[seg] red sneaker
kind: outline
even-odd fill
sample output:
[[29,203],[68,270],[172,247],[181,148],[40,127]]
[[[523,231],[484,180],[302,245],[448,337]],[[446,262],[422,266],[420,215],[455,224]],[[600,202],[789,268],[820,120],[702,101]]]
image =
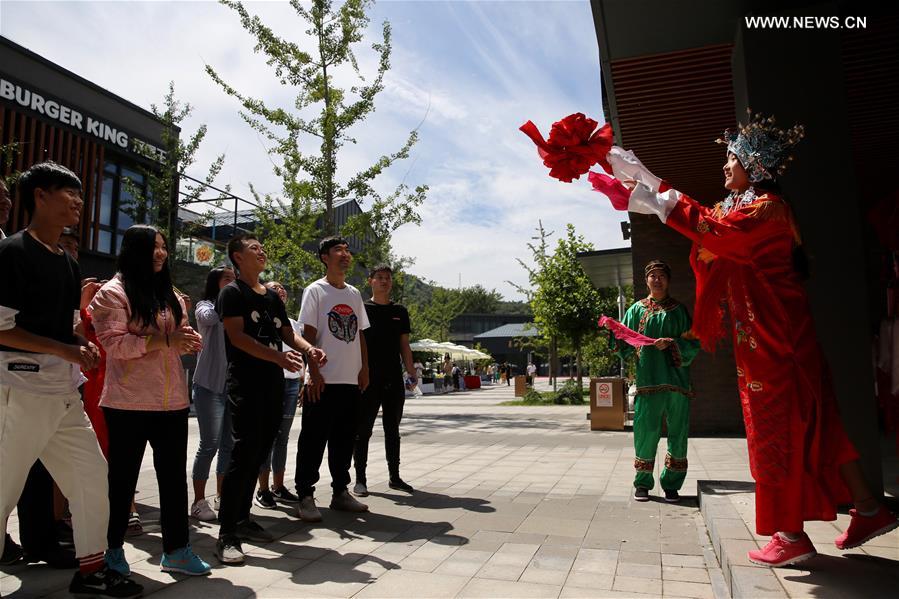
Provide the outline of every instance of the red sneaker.
[[807,534],[803,533],[800,539],[794,542],[789,541],[779,533],[775,533],[767,545],[762,549],[748,552],[748,557],[751,562],[762,566],[779,567],[797,563],[818,555]]
[[899,527],[899,520],[889,511],[882,506],[874,516],[863,516],[854,509],[850,510],[851,521],[847,530],[834,541],[837,548],[844,550],[857,547],[876,537],[887,533]]

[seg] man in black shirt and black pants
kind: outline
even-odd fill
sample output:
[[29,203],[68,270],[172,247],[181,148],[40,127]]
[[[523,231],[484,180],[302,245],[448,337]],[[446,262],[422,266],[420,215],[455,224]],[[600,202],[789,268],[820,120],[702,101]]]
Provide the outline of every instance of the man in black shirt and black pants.
[[[368,281],[373,293],[372,299],[364,303],[371,327],[364,331],[368,352],[370,383],[363,395],[359,410],[358,427],[354,451],[356,482],[353,491],[357,496],[368,496],[366,473],[369,442],[378,413],[382,408],[382,421],[385,437],[385,447],[389,473],[389,488],[412,493],[414,489],[401,479],[399,474],[400,454],[399,425],[402,417],[405,398],[405,384],[412,388],[417,382],[411,349],[409,344],[410,322],[406,308],[389,300],[392,287],[392,268],[383,264],[371,270]],[[404,383],[400,359],[405,367],[406,379]]]
[[[294,373],[304,365],[296,351],[306,353],[308,361],[325,362],[324,353],[296,334],[288,319],[285,307],[278,295],[259,281],[259,274],[266,269],[267,258],[262,245],[253,234],[239,234],[228,242],[228,255],[238,272],[238,278],[220,291],[216,307],[224,325],[228,363],[227,385],[234,443],[229,467],[223,480],[219,516],[220,530],[216,554],[223,564],[240,564],[245,560],[240,540],[272,542],[273,536],[250,518],[251,504],[260,467],[268,456],[281,424],[284,387],[284,369]],[[282,341],[296,352],[282,352]]]

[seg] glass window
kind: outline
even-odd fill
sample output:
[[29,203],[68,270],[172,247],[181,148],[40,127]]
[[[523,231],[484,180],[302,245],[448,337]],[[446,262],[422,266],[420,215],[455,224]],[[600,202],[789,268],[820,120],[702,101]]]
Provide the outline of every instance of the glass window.
[[104,166],[104,170],[108,173],[114,175],[117,173],[117,165],[116,163],[107,161]]
[[112,252],[112,233],[109,231],[100,230],[99,233],[98,242],[96,250],[99,252],[108,254]]
[[123,167],[121,173],[121,177],[130,179],[134,184],[134,185],[139,187],[143,186],[144,180],[143,174],[137,172]]
[[100,202],[100,224],[110,226],[111,222],[113,198],[113,192],[115,180],[112,178],[104,177],[101,193]]
[[116,238],[116,247],[117,253],[120,249],[122,244],[123,236],[123,232],[119,232]]

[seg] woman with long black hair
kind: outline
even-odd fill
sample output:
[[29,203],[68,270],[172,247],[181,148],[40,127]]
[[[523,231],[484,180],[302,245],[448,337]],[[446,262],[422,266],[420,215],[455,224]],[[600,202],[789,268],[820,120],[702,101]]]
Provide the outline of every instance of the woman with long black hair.
[[131,573],[123,548],[130,506],[147,442],[152,448],[159,490],[163,544],[162,570],[193,575],[207,574],[211,567],[191,550],[189,539],[186,472],[188,417],[188,400],[180,355],[201,349],[201,337],[188,325],[183,301],[173,288],[167,260],[168,254],[166,239],[156,228],[136,224],[125,232],[118,258],[118,273],[98,291],[91,304],[94,325],[107,357],[106,377],[100,403],[103,408],[109,432],[109,494],[110,514],[106,560],[109,567],[125,575]]

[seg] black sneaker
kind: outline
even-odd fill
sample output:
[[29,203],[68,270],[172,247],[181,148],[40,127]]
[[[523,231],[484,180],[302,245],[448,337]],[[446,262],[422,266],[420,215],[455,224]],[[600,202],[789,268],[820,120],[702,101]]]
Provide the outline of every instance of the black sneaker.
[[143,591],[143,586],[129,579],[104,565],[101,569],[85,576],[79,571],[75,573],[69,587],[69,591],[72,595],[94,597],[99,596],[123,598],[139,597]]
[[16,543],[9,534],[6,534],[2,556],[0,556],[0,565],[11,565],[16,563],[23,558],[24,553],[21,546]]
[[406,492],[411,494],[414,490],[412,486],[405,482],[398,476],[394,477],[391,477],[388,484],[389,488]]
[[664,492],[665,497],[665,501],[669,503],[676,503],[680,501],[680,496],[678,490],[665,489]]
[[254,498],[254,504],[263,509],[275,509],[277,506],[273,493],[267,489],[263,491],[256,491]]
[[227,565],[236,565],[244,563],[245,556],[243,552],[241,543],[239,538],[233,535],[228,535],[218,539],[216,547],[216,555],[220,562]]
[[649,500],[649,490],[645,488],[641,487],[636,487],[634,493],[634,499],[640,502],[644,502]]
[[283,503],[299,503],[299,497],[292,493],[285,487],[282,487],[278,489],[272,489],[271,494],[274,498],[276,500]]
[[251,520],[245,520],[237,524],[236,536],[245,541],[269,543],[273,541],[274,537],[270,533],[257,523]]

